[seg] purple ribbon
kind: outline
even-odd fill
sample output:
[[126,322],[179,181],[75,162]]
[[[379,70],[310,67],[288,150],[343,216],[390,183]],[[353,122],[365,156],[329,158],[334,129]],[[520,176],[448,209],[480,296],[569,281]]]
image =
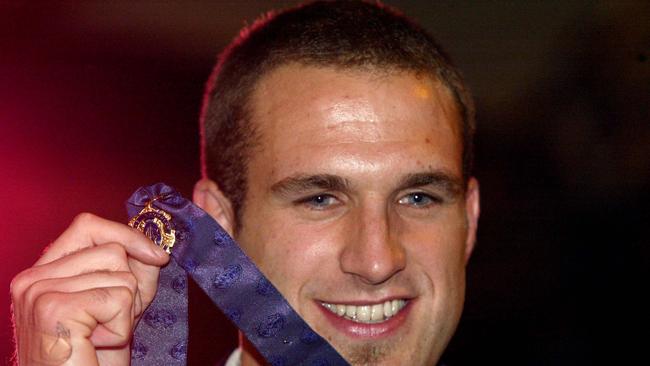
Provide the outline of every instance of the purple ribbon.
[[175,231],[176,239],[172,250],[170,263],[161,270],[158,291],[153,301],[144,313],[136,329],[131,353],[133,365],[186,365],[188,332],[187,313],[187,275],[191,276],[202,289],[268,361],[272,366],[291,365],[349,365],[329,343],[311,329],[293,309],[275,287],[265,277],[228,234],[222,229],[212,217],[167,185],[159,183],[138,189],[127,202],[127,210],[130,217],[134,217],[148,204],[171,215],[172,219],[167,223]]

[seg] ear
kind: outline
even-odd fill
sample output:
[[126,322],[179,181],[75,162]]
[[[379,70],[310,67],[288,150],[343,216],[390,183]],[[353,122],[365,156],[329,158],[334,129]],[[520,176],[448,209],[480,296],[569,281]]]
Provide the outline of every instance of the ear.
[[233,236],[234,230],[236,225],[234,212],[230,201],[219,188],[215,182],[207,178],[203,178],[196,183],[193,192],[193,200],[195,204],[211,215],[230,236]]
[[480,202],[479,183],[473,176],[468,183],[465,199],[465,207],[467,227],[467,235],[465,247],[465,263],[467,263],[471,255],[475,245],[478,221],[480,214]]

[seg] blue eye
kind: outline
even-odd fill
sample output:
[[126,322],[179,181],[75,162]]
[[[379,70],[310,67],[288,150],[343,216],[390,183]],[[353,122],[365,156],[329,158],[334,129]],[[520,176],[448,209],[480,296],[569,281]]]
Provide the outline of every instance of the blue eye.
[[402,198],[398,201],[401,204],[414,206],[420,208],[426,207],[439,202],[440,200],[429,195],[421,192],[415,192],[407,195]]
[[309,197],[300,201],[300,203],[305,204],[309,206],[314,209],[324,209],[336,203],[336,198],[328,194],[320,194],[313,196]]

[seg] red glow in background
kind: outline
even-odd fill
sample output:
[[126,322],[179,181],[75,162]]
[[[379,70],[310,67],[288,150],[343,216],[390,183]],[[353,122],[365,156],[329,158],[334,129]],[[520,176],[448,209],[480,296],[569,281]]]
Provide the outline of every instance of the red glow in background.
[[[479,124],[476,169],[481,184],[483,208],[477,249],[469,267],[467,305],[458,332],[444,357],[453,365],[491,364],[593,364],[606,359],[634,361],[642,341],[629,335],[644,328],[646,304],[641,299],[648,277],[647,203],[650,184],[650,61],[650,10],[646,2],[600,3],[581,1],[532,3],[486,2],[467,4],[451,2],[386,1],[420,20],[447,49],[466,76],[477,100]],[[8,2],[0,4],[0,269],[0,340],[0,360],[10,357],[9,284],[12,277],[33,264],[45,246],[57,237],[79,212],[88,212],[126,223],[123,201],[139,186],[165,180],[188,196],[199,174],[197,121],[203,87],[217,54],[243,25],[265,10],[294,2],[256,1],[245,3],[233,2],[174,3],[144,2]],[[192,307],[195,320],[191,342],[203,350],[189,352],[194,363],[212,362],[234,344],[234,331],[195,290]]]

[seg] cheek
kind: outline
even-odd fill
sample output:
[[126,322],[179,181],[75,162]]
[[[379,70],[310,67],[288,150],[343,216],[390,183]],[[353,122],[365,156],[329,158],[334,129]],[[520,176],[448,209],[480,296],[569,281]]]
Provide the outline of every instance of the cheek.
[[443,287],[455,287],[464,281],[465,260],[464,262],[465,244],[467,231],[461,214],[455,213],[448,217],[429,223],[414,223],[409,225],[402,231],[406,234],[402,241],[407,250],[407,257],[418,270],[426,274],[433,286],[439,290]]
[[324,280],[329,272],[334,274],[338,265],[336,247],[338,232],[326,226],[321,227],[287,220],[287,215],[281,215],[281,219],[277,219],[274,215],[260,215],[261,219],[256,224],[247,226],[248,229],[254,226],[255,230],[247,230],[240,243],[246,252],[286,298],[294,308],[300,308],[299,297],[304,294],[304,289],[309,287],[310,282]]
[[427,322],[431,323],[433,328],[429,330],[432,334],[438,334],[440,338],[445,338],[439,334],[449,334],[453,333],[461,313],[464,301],[465,281],[464,247],[466,230],[457,220],[443,222],[410,229],[412,234],[407,258],[410,262],[412,273],[417,273],[422,280],[423,290],[423,295],[420,299],[426,311]]

